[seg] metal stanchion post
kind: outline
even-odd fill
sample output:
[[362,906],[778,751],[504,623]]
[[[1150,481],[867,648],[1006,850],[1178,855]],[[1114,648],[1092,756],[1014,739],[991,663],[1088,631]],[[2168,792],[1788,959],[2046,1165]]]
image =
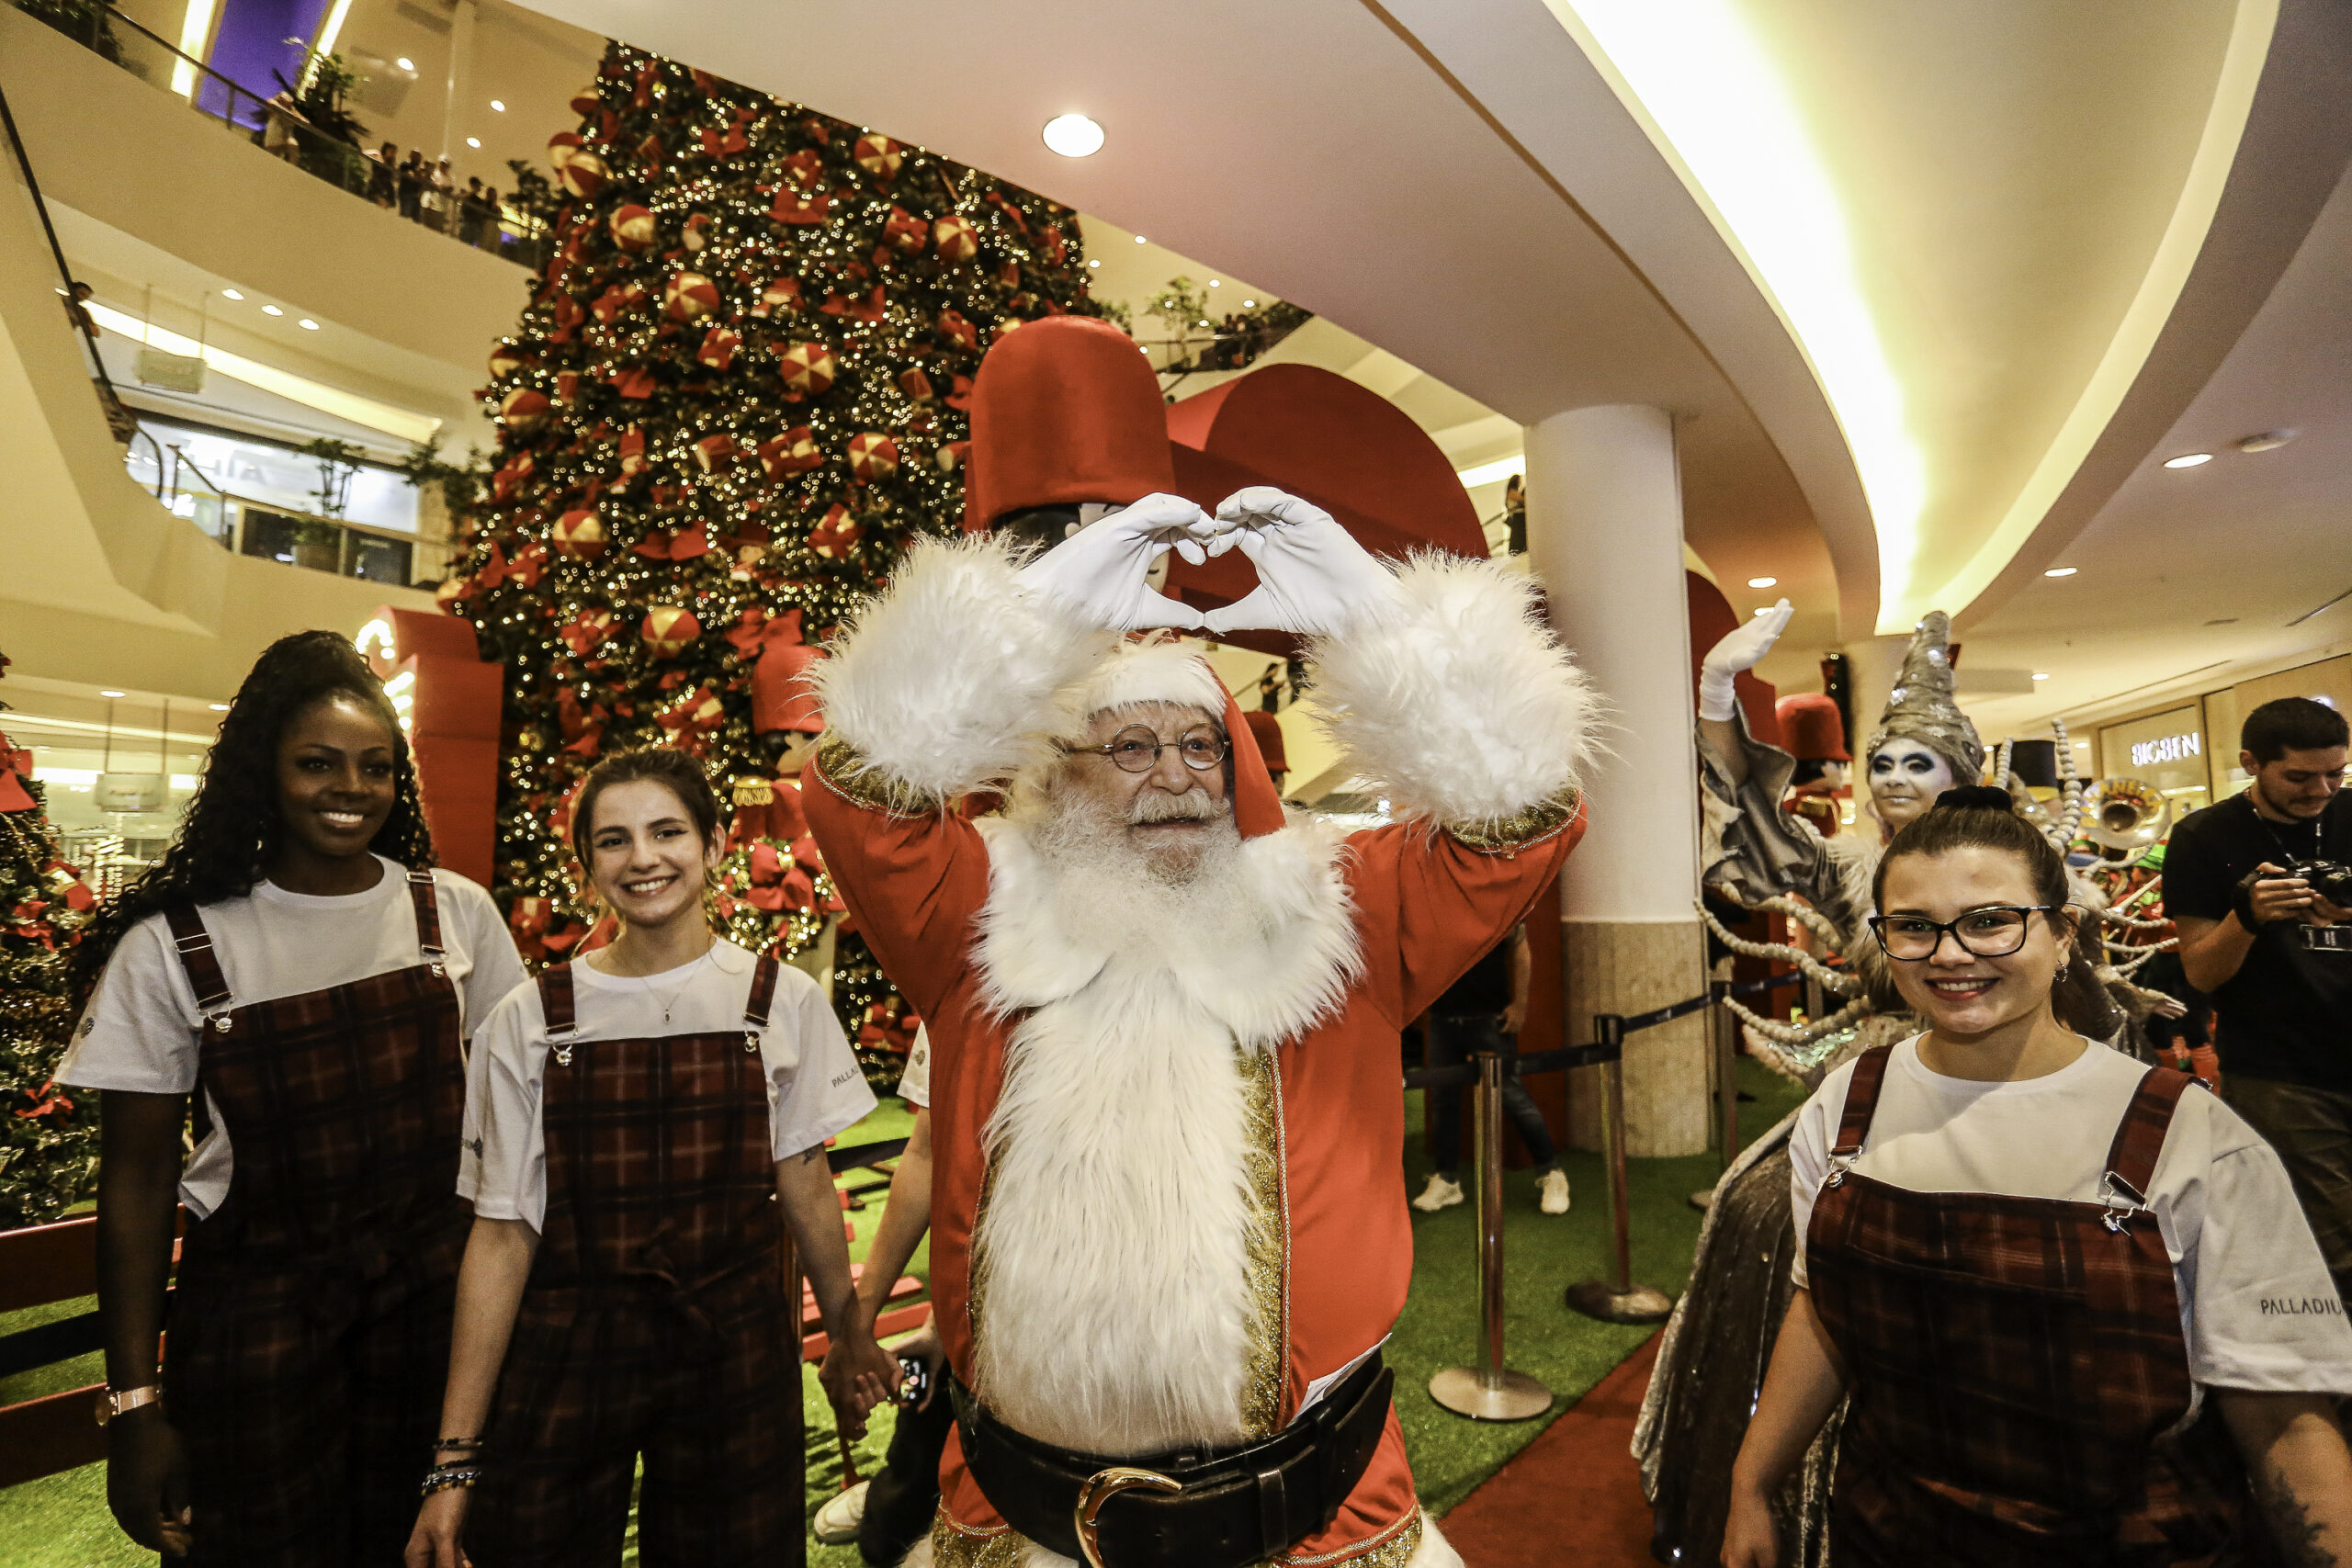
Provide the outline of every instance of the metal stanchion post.
[[1477,1055],[1479,1078],[1474,1093],[1474,1152],[1479,1171],[1476,1214],[1480,1293],[1477,1367],[1442,1370],[1432,1378],[1429,1389],[1434,1401],[1451,1411],[1477,1420],[1515,1421],[1543,1414],[1553,1403],[1553,1392],[1538,1380],[1504,1367],[1501,1059],[1491,1052]]
[[1623,1021],[1620,1016],[1604,1014],[1595,1016],[1596,1030],[1601,1044],[1618,1047],[1619,1054],[1602,1065],[1604,1167],[1613,1243],[1612,1271],[1608,1279],[1583,1280],[1567,1287],[1566,1302],[1573,1309],[1597,1318],[1619,1323],[1646,1323],[1663,1320],[1671,1312],[1671,1303],[1660,1292],[1632,1282],[1626,1184],[1623,1060]]

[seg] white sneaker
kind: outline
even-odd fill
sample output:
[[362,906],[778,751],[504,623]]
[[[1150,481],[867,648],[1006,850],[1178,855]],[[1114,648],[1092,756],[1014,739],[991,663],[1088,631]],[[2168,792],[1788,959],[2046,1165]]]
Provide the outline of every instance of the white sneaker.
[[1459,1182],[1440,1173],[1432,1173],[1423,1192],[1411,1201],[1411,1206],[1419,1211],[1433,1213],[1465,1201],[1464,1190]]
[[1546,1214],[1561,1214],[1568,1212],[1571,1204],[1570,1184],[1564,1171],[1555,1168],[1544,1173],[1538,1182],[1540,1211]]
[[852,1544],[858,1540],[868,1484],[863,1482],[836,1495],[819,1509],[812,1523],[812,1534],[818,1542],[828,1545]]

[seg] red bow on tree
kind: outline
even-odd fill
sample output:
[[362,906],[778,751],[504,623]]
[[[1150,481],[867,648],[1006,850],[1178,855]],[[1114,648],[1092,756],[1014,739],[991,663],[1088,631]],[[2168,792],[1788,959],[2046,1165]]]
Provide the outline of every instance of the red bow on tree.
[[0,812],[13,812],[35,809],[37,803],[23,785],[21,775],[33,768],[33,758],[29,750],[16,750],[7,737],[0,734]]
[[771,915],[788,909],[802,912],[812,910],[816,903],[814,886],[809,874],[796,861],[788,863],[772,843],[762,841],[752,848],[747,874],[749,884],[743,900]]

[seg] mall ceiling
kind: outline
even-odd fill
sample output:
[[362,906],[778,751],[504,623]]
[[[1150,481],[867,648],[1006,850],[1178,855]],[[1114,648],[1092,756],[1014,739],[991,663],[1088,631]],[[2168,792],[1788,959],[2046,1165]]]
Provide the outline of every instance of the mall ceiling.
[[[1295,0],[1279,17],[1237,0],[1008,0],[979,8],[888,0],[846,8],[732,0],[538,0],[536,8],[927,144],[1252,279],[1521,423],[1589,402],[1651,401],[1681,419],[1689,539],[1728,585],[1759,574],[1799,605],[1784,682],[1801,682],[1812,649],[1899,627],[1933,604],[1980,620],[2033,581],[2148,457],[2235,342],[2297,247],[2352,150],[2352,70],[2324,0],[1990,0],[1966,7],[1905,0]],[[1075,163],[1042,147],[1043,121],[1076,108],[1104,124],[1104,150]]]

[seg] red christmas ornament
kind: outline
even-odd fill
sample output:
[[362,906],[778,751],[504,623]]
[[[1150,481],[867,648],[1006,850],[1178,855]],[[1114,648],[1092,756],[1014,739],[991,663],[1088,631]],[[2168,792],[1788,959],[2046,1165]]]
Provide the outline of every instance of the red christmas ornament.
[[847,450],[849,466],[854,478],[869,482],[889,477],[898,468],[899,456],[897,445],[888,436],[876,433],[865,433],[851,437]]
[[751,313],[756,317],[765,318],[779,313],[797,313],[801,307],[801,289],[797,279],[786,277],[775,280],[763,288]]
[[510,341],[502,341],[492,352],[489,361],[489,369],[493,379],[501,379],[521,367],[526,362],[520,347]]
[[951,308],[942,310],[937,318],[936,328],[940,335],[956,347],[964,350],[976,350],[978,346],[978,333],[976,327],[957,310]]
[[557,551],[568,558],[591,559],[602,554],[607,544],[606,532],[598,515],[594,510],[574,510],[564,513],[558,519],[551,532],[552,542]]
[[683,531],[665,529],[657,529],[634,547],[635,552],[650,558],[680,561],[696,558],[709,552],[709,546],[701,525],[697,524]]
[[569,102],[569,107],[574,114],[585,118],[596,112],[601,107],[601,99],[597,84],[592,83],[575,91]]
[[682,236],[683,244],[689,253],[699,253],[709,243],[713,220],[708,214],[697,212],[689,217],[684,226]]
[[609,170],[603,159],[591,152],[578,152],[558,167],[559,178],[569,194],[582,199],[593,198],[602,188],[609,177]]
[[808,536],[808,546],[814,553],[827,559],[842,559],[862,536],[862,531],[843,507],[835,504],[831,506]]
[[922,220],[909,213],[902,208],[894,206],[886,220],[883,232],[884,243],[905,254],[919,254],[923,248],[927,240],[926,227]]
[[732,435],[721,433],[702,438],[694,443],[692,449],[698,466],[704,473],[711,473],[727,467],[739,449]]
[[898,386],[906,396],[918,402],[928,401],[933,395],[933,388],[926,373],[919,367],[911,367],[900,373],[897,379]]
[[500,403],[500,418],[511,428],[520,434],[529,434],[545,423],[551,412],[551,403],[545,394],[533,389],[519,388],[508,392]]
[[569,370],[558,372],[556,399],[566,406],[576,402],[581,378],[579,372]]
[[568,623],[558,631],[558,637],[574,655],[584,659],[599,648],[611,633],[614,617],[609,610],[601,608],[582,609]]
[[779,358],[779,368],[788,392],[803,397],[820,395],[832,385],[837,374],[836,363],[831,349],[821,343],[793,343]]
[[812,470],[821,465],[822,457],[814,442],[811,428],[803,426],[792,428],[758,445],[757,455],[770,479],[779,479]]
[[623,399],[642,400],[650,399],[657,388],[657,381],[650,367],[639,365],[625,367],[616,369],[606,378]]
[[655,658],[673,658],[692,645],[700,637],[701,627],[692,612],[680,606],[654,605],[649,611],[640,626],[640,637]]
[[623,434],[618,445],[617,455],[620,472],[624,478],[632,478],[647,471],[650,466],[646,454],[646,440],[642,429],[632,427]]
[[978,232],[969,220],[959,214],[949,214],[935,220],[933,226],[933,244],[941,261],[952,265],[960,265],[974,259],[978,248]]
[[609,326],[621,315],[642,302],[646,297],[645,291],[640,286],[615,284],[607,287],[589,308],[601,323]]
[[580,133],[573,131],[561,131],[551,136],[548,143],[548,154],[550,164],[559,170],[572,158],[579,155],[583,148],[583,139]]
[[534,473],[536,467],[535,460],[530,453],[519,453],[506,461],[492,476],[492,494],[494,502],[503,502],[514,498],[521,487]]
[[721,302],[719,292],[710,278],[697,272],[683,270],[673,275],[664,287],[664,314],[673,321],[691,321],[717,311]]
[[886,182],[895,178],[904,160],[903,145],[886,136],[869,132],[856,139],[853,151],[853,157],[871,176]]
[[725,371],[741,341],[741,334],[726,328],[713,327],[707,333],[695,356],[698,363],[718,371]]
[[787,187],[781,187],[776,191],[770,215],[775,221],[790,226],[820,226],[829,220],[831,196],[821,192],[805,196]]
[[658,224],[653,213],[642,205],[631,203],[623,205],[613,212],[607,221],[614,243],[624,251],[639,254],[650,248],[658,238]]

